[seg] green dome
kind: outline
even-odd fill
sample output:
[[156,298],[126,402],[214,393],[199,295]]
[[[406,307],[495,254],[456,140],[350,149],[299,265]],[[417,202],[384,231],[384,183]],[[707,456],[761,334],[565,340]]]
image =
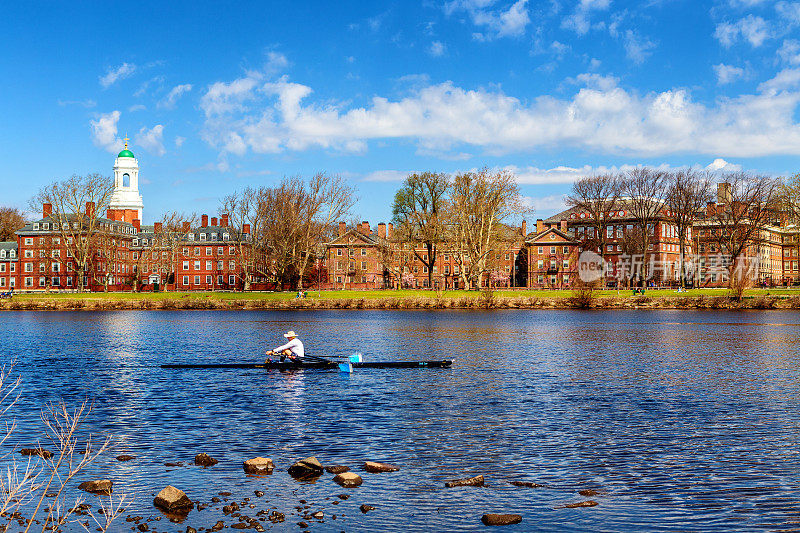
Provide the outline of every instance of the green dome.
[[134,154],[129,150],[126,147],[125,149],[121,151],[118,155],[118,157],[125,157],[134,158]]

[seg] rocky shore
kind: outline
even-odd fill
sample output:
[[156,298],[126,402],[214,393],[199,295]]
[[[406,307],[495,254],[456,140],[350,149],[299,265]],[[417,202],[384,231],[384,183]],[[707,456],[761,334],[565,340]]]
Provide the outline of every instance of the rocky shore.
[[726,296],[608,296],[536,297],[532,296],[504,297],[485,295],[450,297],[446,295],[440,296],[361,298],[285,299],[219,299],[201,296],[195,297],[149,299],[77,298],[66,299],[41,297],[0,300],[0,310],[68,311],[77,310],[95,311],[104,310],[290,310],[381,309],[393,310],[408,309],[648,309],[800,309],[800,296],[779,296],[767,295],[751,296],[738,299]]
[[[334,464],[324,466],[314,455],[297,461],[286,468],[277,468],[270,458],[257,457],[241,462],[242,477],[267,479],[275,475],[288,475],[297,483],[328,483],[331,495],[319,501],[308,501],[292,493],[296,501],[293,505],[280,496],[281,503],[270,501],[264,490],[247,489],[247,495],[234,493],[239,487],[232,487],[227,491],[220,491],[206,501],[193,498],[177,486],[167,485],[155,495],[149,512],[142,512],[142,502],[137,502],[138,513],[129,514],[123,509],[109,530],[119,531],[127,528],[135,532],[183,531],[187,533],[210,532],[233,529],[263,532],[275,524],[294,523],[300,531],[311,531],[313,525],[334,522],[337,530],[345,530],[349,521],[355,521],[363,514],[392,512],[381,502],[362,502],[357,488],[370,483],[375,476],[403,476],[402,466],[367,460],[354,467],[361,473],[352,472],[350,466]],[[510,490],[523,491],[548,486],[530,481],[493,479],[482,474],[443,482],[439,490],[480,490],[488,486],[504,486]],[[502,526],[522,523],[523,516],[514,512],[493,510],[483,513],[476,509],[475,515],[463,517],[466,522],[480,522],[487,526]],[[605,491],[597,489],[566,490],[564,494],[564,502],[553,509],[574,509],[598,506],[598,502],[587,498],[607,495]],[[205,469],[215,467],[221,461],[205,453],[198,453],[194,460],[165,463],[168,472],[177,467],[187,468],[198,467]],[[89,503],[81,503],[70,510],[74,518],[90,530],[90,519],[107,513],[102,504],[96,509]],[[82,481],[77,489],[99,496],[113,495],[113,481],[108,479]],[[25,518],[24,513],[17,511],[12,514],[0,513],[9,523],[15,522],[21,527],[41,522]],[[45,456],[48,450],[27,448],[27,455]],[[137,461],[136,455],[124,454],[117,457],[117,461]]]

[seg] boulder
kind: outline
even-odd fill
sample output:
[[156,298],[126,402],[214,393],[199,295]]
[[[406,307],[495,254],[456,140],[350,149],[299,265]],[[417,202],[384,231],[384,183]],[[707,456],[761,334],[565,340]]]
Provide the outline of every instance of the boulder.
[[323,472],[323,467],[316,457],[312,456],[297,462],[288,468],[288,472],[291,476],[297,479],[307,479],[319,477]]
[[573,508],[577,508],[590,507],[597,506],[598,502],[590,500],[579,502],[564,505],[563,507],[572,509]]
[[399,466],[383,463],[370,461],[366,461],[363,467],[367,472],[374,473],[395,472],[400,470]]
[[79,489],[88,492],[96,494],[109,495],[112,493],[112,482],[107,479],[102,480],[98,480],[82,482],[78,486]]
[[503,514],[487,513],[482,516],[481,520],[484,525],[489,526],[502,526],[506,525],[517,524],[522,521],[522,516],[517,514]]
[[483,475],[479,475],[474,477],[469,478],[465,478],[449,481],[445,483],[445,486],[449,488],[455,487],[466,486],[477,486],[481,487],[484,486],[484,479]]
[[578,490],[578,494],[586,497],[596,496],[604,493],[603,492],[603,491],[592,489],[584,489],[579,491]]
[[24,456],[38,456],[44,459],[49,459],[53,457],[53,453],[48,450],[41,448],[20,448],[20,454]]
[[116,457],[117,461],[128,461],[132,460],[136,458],[136,456],[132,455],[123,454]]
[[222,530],[225,526],[223,521],[217,521],[210,529],[210,531],[214,532]]
[[195,456],[195,465],[206,467],[213,466],[217,464],[218,460],[212,457],[205,453],[200,453]]
[[259,498],[264,496],[265,494],[263,491],[257,490],[255,492],[254,490],[254,495]]
[[510,484],[519,487],[533,488],[537,488],[544,487],[545,485],[527,481],[511,481]]
[[345,472],[338,474],[334,477],[334,481],[341,486],[347,488],[357,487],[361,485],[363,481],[360,475],[351,472]]
[[187,526],[186,531],[185,533],[197,533],[197,530],[194,528],[190,526]]
[[377,508],[375,507],[370,505],[364,504],[362,504],[359,508],[361,512],[365,514],[369,511],[374,510]]
[[168,511],[175,510],[185,510],[187,511],[193,507],[193,503],[183,491],[170,485],[161,490],[154,500],[154,504],[155,506]]
[[350,468],[346,466],[340,465],[331,465],[333,466],[329,466],[325,467],[325,471],[329,473],[334,475],[339,474],[350,471]]
[[243,466],[245,473],[249,474],[258,475],[271,474],[274,469],[274,464],[270,458],[257,457],[243,462]]

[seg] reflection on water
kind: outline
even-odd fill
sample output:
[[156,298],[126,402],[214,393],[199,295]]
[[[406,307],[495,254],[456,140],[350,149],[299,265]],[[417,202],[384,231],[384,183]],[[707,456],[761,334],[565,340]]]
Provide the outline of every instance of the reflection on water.
[[[317,531],[478,530],[482,512],[519,512],[525,520],[507,530],[716,530],[793,529],[800,523],[800,432],[798,417],[800,321],[792,312],[623,311],[450,312],[360,311],[334,312],[123,312],[91,313],[3,313],[0,323],[4,359],[16,358],[24,378],[22,401],[15,407],[20,445],[30,445],[42,433],[37,414],[46,401],[94,399],[90,430],[113,435],[118,448],[85,476],[108,476],[135,500],[131,512],[152,515],[152,495],[169,483],[183,488],[193,499],[207,502],[222,489],[242,498],[262,489],[288,519],[277,530],[295,530],[297,520],[287,517],[300,497],[340,517],[312,527]],[[453,358],[456,364],[449,370],[358,370],[350,376],[331,372],[282,373],[253,370],[161,370],[163,362],[256,361],[288,328],[299,332],[309,353],[336,356],[362,351],[369,360]],[[297,484],[284,473],[289,463],[314,453],[324,462],[358,466],[365,458],[401,464],[401,474],[364,475],[364,485],[335,507],[326,499],[342,492],[327,476],[312,484]],[[273,458],[279,470],[267,478],[244,478],[240,462],[259,455]],[[166,468],[164,462],[190,461],[201,450],[221,459],[215,468]],[[576,491],[586,488],[602,489],[597,508],[559,509],[563,504],[585,500]],[[444,489],[444,480],[485,474],[489,487]],[[192,513],[186,523],[209,528],[220,516],[211,510]],[[547,484],[545,488],[529,489],[510,486],[511,479]],[[135,461],[119,463],[112,458],[123,452],[138,456]],[[379,508],[364,516],[357,509],[364,502]]]

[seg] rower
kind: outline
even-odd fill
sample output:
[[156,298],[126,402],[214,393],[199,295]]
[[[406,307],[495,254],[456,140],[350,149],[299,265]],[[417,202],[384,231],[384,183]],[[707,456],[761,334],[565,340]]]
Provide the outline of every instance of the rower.
[[304,346],[293,330],[290,330],[283,336],[289,340],[286,344],[272,350],[267,351],[265,355],[281,355],[281,361],[288,357],[291,360],[304,358]]

